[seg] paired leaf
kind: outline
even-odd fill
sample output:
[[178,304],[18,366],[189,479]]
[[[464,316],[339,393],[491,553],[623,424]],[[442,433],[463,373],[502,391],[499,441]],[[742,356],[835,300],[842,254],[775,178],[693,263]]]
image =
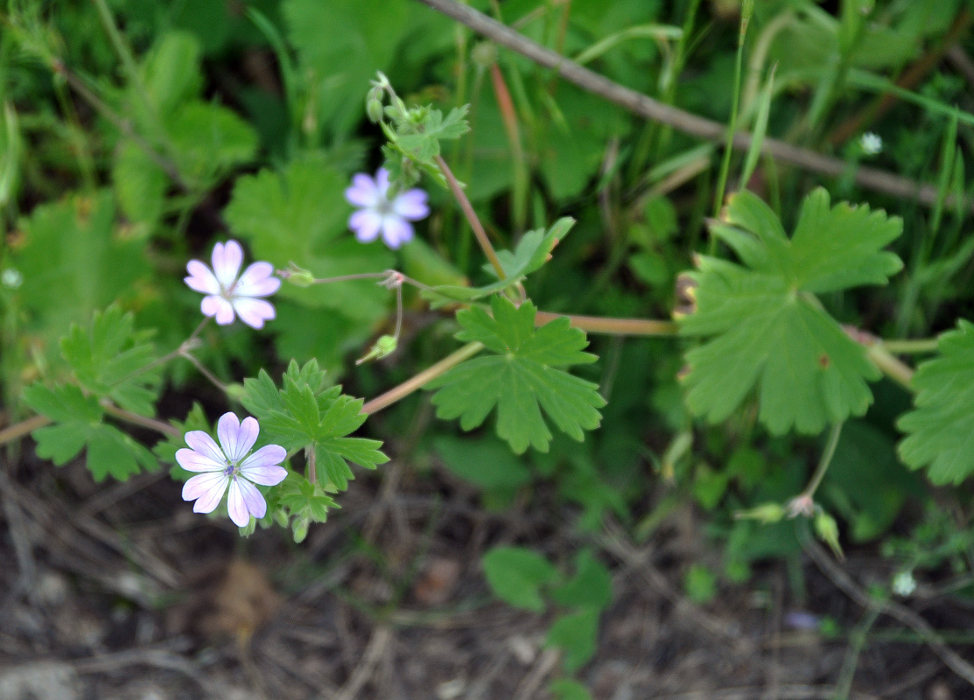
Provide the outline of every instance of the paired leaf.
[[900,234],[901,221],[863,206],[855,208],[843,203],[830,208],[828,192],[820,188],[805,198],[793,237],[789,241],[778,218],[770,208],[750,192],[740,192],[731,197],[722,222],[712,225],[711,232],[734,250],[743,265],[703,256],[693,277],[697,283],[695,312],[681,320],[682,335],[706,337],[706,343],[687,352],[687,401],[691,411],[717,423],[731,414],[754,388],[760,399],[760,419],[772,433],[780,434],[794,428],[803,433],[819,433],[826,424],[864,413],[873,398],[867,382],[881,376],[860,345],[849,338],[813,295],[868,284],[882,284],[903,266],[898,257],[880,249]]
[[900,418],[896,425],[908,435],[898,446],[899,455],[907,465],[915,469],[927,466],[929,479],[937,484],[959,483],[974,472],[974,393],[970,390],[974,385],[974,324],[960,319],[957,329],[941,335],[938,344],[938,356],[921,364],[913,377],[913,385],[916,390],[915,409]]
[[84,395],[79,387],[71,385],[59,386],[52,389],[36,383],[25,390],[23,399],[37,412],[53,420],[56,424],[35,429],[31,435],[37,443],[37,456],[51,460],[59,467],[79,454],[83,449],[87,449],[86,465],[96,481],[101,482],[108,475],[122,481],[142,470],[154,470],[158,465],[151,452],[115,427],[102,422],[103,412],[95,397]]
[[493,354],[465,361],[429,384],[430,388],[438,389],[432,400],[440,418],[460,418],[462,429],[469,430],[481,425],[491,411],[497,409],[497,433],[520,455],[529,445],[541,451],[547,451],[552,435],[541,412],[559,429],[577,441],[583,441],[585,430],[595,429],[601,421],[600,409],[606,402],[598,393],[597,385],[574,376],[559,368],[596,361],[596,356],[582,351],[588,343],[584,333],[571,327],[567,319],[558,319],[539,328],[534,327],[536,310],[532,302],[524,302],[519,309],[508,300],[495,295],[491,300],[492,315],[482,308],[474,307],[457,312],[457,319],[463,329],[455,336],[461,341],[482,343]]
[[279,390],[266,371],[261,370],[258,377],[245,379],[242,403],[260,422],[263,434],[268,441],[281,445],[290,451],[311,445],[320,482],[325,488],[345,489],[349,479],[354,478],[349,462],[371,469],[389,460],[380,450],[381,441],[346,436],[360,427],[367,417],[360,412],[364,401],[342,394],[340,386],[329,386],[315,359],[302,366],[292,360],[282,380],[282,386]]

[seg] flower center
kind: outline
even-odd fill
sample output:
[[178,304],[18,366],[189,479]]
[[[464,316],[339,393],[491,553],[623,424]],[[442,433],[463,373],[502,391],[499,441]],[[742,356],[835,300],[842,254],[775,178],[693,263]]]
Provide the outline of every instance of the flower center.
[[382,216],[386,216],[390,214],[394,213],[394,203],[388,199],[384,198],[380,198],[375,207],[376,212]]
[[238,465],[234,464],[228,462],[226,467],[224,470],[224,474],[228,477],[233,478],[238,470]]

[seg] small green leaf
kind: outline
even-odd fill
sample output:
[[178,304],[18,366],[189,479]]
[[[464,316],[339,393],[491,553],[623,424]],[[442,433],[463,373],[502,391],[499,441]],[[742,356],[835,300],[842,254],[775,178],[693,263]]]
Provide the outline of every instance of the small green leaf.
[[901,232],[901,222],[864,207],[853,208],[843,203],[830,208],[827,191],[818,189],[805,199],[794,235],[789,241],[775,213],[755,195],[743,191],[731,196],[723,222],[712,226],[712,233],[733,249],[744,265],[702,256],[695,274],[697,311],[682,319],[681,331],[684,335],[705,337],[707,342],[687,352],[687,402],[692,412],[717,423],[729,416],[755,387],[760,399],[759,418],[773,434],[782,434],[793,427],[804,433],[819,433],[826,424],[845,420],[850,415],[863,415],[873,398],[866,381],[879,379],[880,372],[867,358],[863,347],[848,337],[836,321],[825,311],[812,293],[831,292],[862,284],[882,284],[903,266],[894,254],[879,250]]
[[109,398],[124,409],[146,416],[154,415],[161,377],[158,369],[148,369],[155,358],[154,347],[146,341],[148,333],[135,331],[132,314],[122,312],[118,306],[112,305],[103,312],[96,312],[87,328],[74,324],[60,342],[62,355],[71,366],[81,386],[95,396]]
[[574,679],[566,678],[559,678],[549,684],[548,689],[557,700],[592,700],[592,695],[584,685]]
[[492,410],[497,409],[497,433],[520,455],[529,445],[543,452],[547,450],[552,437],[541,411],[563,432],[579,442],[584,439],[584,431],[596,428],[601,420],[600,408],[606,404],[595,384],[578,378],[559,368],[595,361],[595,356],[581,350],[587,345],[585,333],[571,327],[567,319],[557,319],[535,330],[534,325],[536,310],[532,302],[524,302],[518,309],[508,300],[498,296],[491,299],[492,316],[479,306],[457,312],[457,319],[463,329],[456,336],[459,340],[481,342],[494,354],[465,361],[429,384],[430,388],[438,389],[432,400],[440,418],[460,418],[462,429],[470,430],[480,425]]
[[262,369],[256,379],[248,378],[244,381],[243,404],[260,422],[263,436],[270,442],[282,445],[289,451],[309,446],[313,449],[319,482],[332,488],[345,489],[353,474],[348,465],[353,463],[370,470],[389,460],[380,450],[382,442],[347,436],[362,425],[366,417],[360,412],[364,401],[342,394],[340,386],[328,386],[324,373],[314,359],[302,366],[292,359],[282,380],[283,388],[278,389],[268,374]]
[[958,328],[941,335],[938,344],[939,355],[924,362],[918,367],[912,382],[915,389],[915,409],[900,418],[896,425],[908,436],[899,444],[898,451],[905,464],[915,469],[927,466],[929,479],[936,484],[959,483],[974,473],[974,394],[970,390],[974,383],[974,324],[962,319],[958,323]]
[[588,550],[582,550],[576,558],[576,574],[563,584],[552,590],[552,599],[565,606],[589,607],[599,609],[606,607],[611,601],[612,588],[611,575],[605,566]]
[[487,580],[494,594],[509,604],[513,606],[541,613],[545,606],[540,594],[541,587],[558,579],[558,573],[554,566],[541,555],[533,551],[518,547],[497,547],[486,553],[482,560]]
[[[422,290],[421,295],[435,304],[447,301],[456,301],[467,302],[483,298],[504,290],[523,280],[525,276],[541,268],[549,258],[553,249],[569,232],[575,223],[574,219],[564,217],[556,221],[546,232],[542,229],[530,231],[524,234],[513,252],[502,250],[497,253],[507,278],[479,287],[472,287],[453,285],[441,285]],[[487,266],[488,272],[494,273],[493,268]]]
[[597,648],[597,642],[599,615],[599,610],[594,608],[588,608],[577,612],[564,615],[558,618],[548,631],[545,643],[545,647],[556,647],[562,650],[564,654],[564,668],[570,673],[576,671],[592,658]]

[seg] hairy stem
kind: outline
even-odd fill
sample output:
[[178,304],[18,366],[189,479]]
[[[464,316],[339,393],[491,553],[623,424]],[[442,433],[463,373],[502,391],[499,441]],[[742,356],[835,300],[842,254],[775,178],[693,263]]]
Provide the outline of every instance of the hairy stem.
[[8,443],[23,437],[36,429],[47,425],[53,422],[46,416],[40,415],[36,415],[8,427],[0,431],[0,445]]
[[361,410],[362,414],[369,415],[373,414],[404,398],[455,366],[480,352],[485,347],[480,342],[474,342],[466,345],[399,385],[387,391],[364,404]]
[[171,437],[179,437],[181,433],[174,427],[161,421],[143,416],[126,410],[116,406],[110,402],[103,401],[99,403],[106,413],[126,422],[135,425],[151,429]]
[[535,317],[535,324],[539,326],[546,324],[558,318],[568,318],[572,326],[587,332],[614,335],[653,336],[676,336],[678,332],[678,324],[674,322],[650,319],[602,317],[566,314],[538,311]]
[[486,233],[469,200],[442,156],[436,156],[435,160],[445,177],[452,193],[468,221],[481,248],[497,274],[499,279],[505,279],[507,276],[495,251]]
[[830,430],[826,446],[811,480],[802,493],[800,497],[812,498],[826,473],[834,455],[841,433],[843,423],[840,422],[833,425]]

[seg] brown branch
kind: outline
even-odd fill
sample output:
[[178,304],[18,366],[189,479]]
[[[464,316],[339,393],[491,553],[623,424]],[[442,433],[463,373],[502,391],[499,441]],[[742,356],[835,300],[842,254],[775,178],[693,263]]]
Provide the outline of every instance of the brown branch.
[[[725,125],[660,102],[598,74],[545,47],[475,10],[451,0],[418,0],[500,45],[519,53],[542,66],[556,71],[561,77],[583,89],[618,105],[637,115],[672,127],[689,135],[713,142],[722,142],[727,134]],[[874,168],[858,167],[853,178],[859,186],[896,197],[914,199],[930,207],[937,202],[938,188],[929,184],[922,184],[901,176]],[[828,156],[775,139],[766,137],[762,140],[762,153],[800,168],[828,176],[840,176],[848,170],[845,160]],[[753,139],[751,133],[739,131],[734,135],[733,146],[741,150],[749,149]]]

